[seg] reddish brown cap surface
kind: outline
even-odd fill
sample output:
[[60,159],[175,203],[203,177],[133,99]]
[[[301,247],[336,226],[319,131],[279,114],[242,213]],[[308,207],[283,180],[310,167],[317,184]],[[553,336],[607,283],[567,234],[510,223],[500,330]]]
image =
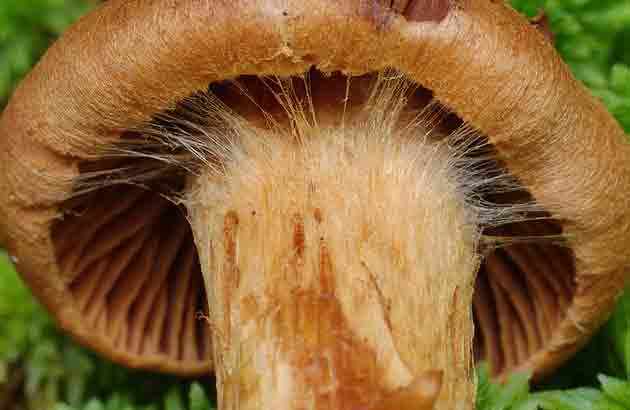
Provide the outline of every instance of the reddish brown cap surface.
[[[78,23],[58,41],[16,91],[0,122],[0,240],[19,261],[16,267],[65,330],[101,353],[130,366],[194,375],[211,368],[209,329],[194,316],[205,308],[200,275],[187,223],[178,210],[149,191],[134,187],[100,190],[87,201],[72,203],[72,213],[66,213],[75,182],[92,153],[196,91],[206,89],[210,83],[243,75],[296,75],[314,67],[323,72],[367,73],[393,66],[427,89],[442,103],[489,138],[510,171],[561,226],[571,251],[556,247],[513,247],[490,256],[482,272],[475,311],[480,330],[479,355],[491,359],[497,372],[526,367],[544,375],[576,351],[608,315],[625,282],[630,238],[630,153],[623,131],[601,104],[576,82],[544,36],[500,1],[474,0],[395,2],[393,10],[376,0],[190,1],[111,0]],[[534,235],[552,233],[556,226],[542,224],[513,228]]]

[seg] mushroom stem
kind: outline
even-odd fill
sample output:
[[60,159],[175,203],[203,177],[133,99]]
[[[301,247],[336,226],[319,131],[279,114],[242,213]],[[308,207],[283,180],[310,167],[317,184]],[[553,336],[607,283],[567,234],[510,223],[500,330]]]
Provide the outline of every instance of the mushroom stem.
[[193,182],[188,207],[208,294],[220,410],[281,409],[397,410],[426,409],[440,409],[472,409],[475,389],[471,375],[473,329],[471,312],[474,275],[478,264],[475,254],[475,231],[449,173],[447,153],[423,141],[367,136],[360,130],[317,130],[299,142],[267,135],[242,140],[220,172],[209,169]]

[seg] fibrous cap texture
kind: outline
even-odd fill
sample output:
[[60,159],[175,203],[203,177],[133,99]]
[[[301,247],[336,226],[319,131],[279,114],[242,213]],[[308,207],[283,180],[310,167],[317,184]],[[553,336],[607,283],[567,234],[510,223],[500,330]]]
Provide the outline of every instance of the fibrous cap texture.
[[[564,316],[542,348],[522,366],[543,374],[558,365],[577,349],[606,317],[623,285],[628,264],[630,155],[623,131],[595,98],[576,82],[544,36],[501,2],[474,0],[428,2],[439,6],[424,7],[423,2],[385,4],[375,0],[317,0],[196,2],[192,1],[108,1],[68,31],[17,89],[0,122],[0,240],[19,261],[17,267],[37,295],[56,316],[63,327],[94,348],[128,365],[194,374],[210,367],[209,362],[195,364],[157,351],[148,356],[128,351],[85,325],[67,286],[66,274],[58,262],[51,231],[63,201],[72,196],[73,182],[80,173],[80,164],[105,145],[117,142],[125,130],[137,128],[190,94],[212,83],[245,75],[296,76],[314,67],[323,72],[341,72],[351,76],[393,67],[432,92],[434,97],[490,140],[508,170],[560,224],[574,256],[576,289]],[[161,216],[160,204],[155,204],[152,215]],[[124,289],[138,288],[131,279]]]

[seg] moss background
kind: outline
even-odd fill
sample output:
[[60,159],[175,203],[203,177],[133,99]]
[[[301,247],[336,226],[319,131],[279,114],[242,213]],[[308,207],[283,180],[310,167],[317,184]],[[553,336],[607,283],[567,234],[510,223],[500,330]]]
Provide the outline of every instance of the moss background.
[[[33,299],[12,268],[8,256],[0,252],[0,410],[162,410],[207,410],[213,408],[213,379],[184,380],[130,371],[107,362],[75,344],[59,332],[44,311]],[[622,299],[612,319],[594,339],[592,343],[544,385],[529,387],[527,375],[516,375],[504,387],[489,383],[485,367],[480,367],[477,410],[630,410],[630,289],[628,295]],[[544,7],[556,37],[557,47],[577,77],[602,99],[626,130],[630,130],[630,0],[513,0],[512,4],[525,14],[533,17]],[[96,4],[92,0],[0,0],[0,108],[4,105],[15,85],[25,74],[54,39],[73,21]]]

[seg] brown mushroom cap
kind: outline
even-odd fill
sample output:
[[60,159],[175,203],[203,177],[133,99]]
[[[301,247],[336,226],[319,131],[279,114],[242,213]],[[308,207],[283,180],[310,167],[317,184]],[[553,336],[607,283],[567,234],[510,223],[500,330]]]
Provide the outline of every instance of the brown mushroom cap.
[[480,356],[490,359],[496,372],[530,368],[539,376],[549,372],[576,351],[608,316],[624,284],[630,259],[627,246],[630,241],[630,149],[618,124],[573,76],[545,38],[522,17],[499,1],[457,0],[396,2],[391,9],[378,0],[315,0],[207,2],[180,1],[174,2],[111,0],[78,23],[57,42],[17,90],[0,121],[0,240],[16,258],[18,270],[63,327],[85,344],[126,365],[184,374],[199,374],[212,368],[209,328],[194,315],[205,307],[198,264],[184,215],[153,192],[132,186],[103,189],[88,197],[89,201],[67,202],[86,163],[97,149],[115,141],[198,90],[205,90],[209,84],[246,75],[297,75],[311,69],[357,75],[393,67],[431,91],[437,100],[489,138],[508,170],[553,218],[555,223],[535,222],[505,228],[507,234],[536,236],[563,233],[570,247],[540,244],[512,246],[489,255],[480,275],[475,304]]

